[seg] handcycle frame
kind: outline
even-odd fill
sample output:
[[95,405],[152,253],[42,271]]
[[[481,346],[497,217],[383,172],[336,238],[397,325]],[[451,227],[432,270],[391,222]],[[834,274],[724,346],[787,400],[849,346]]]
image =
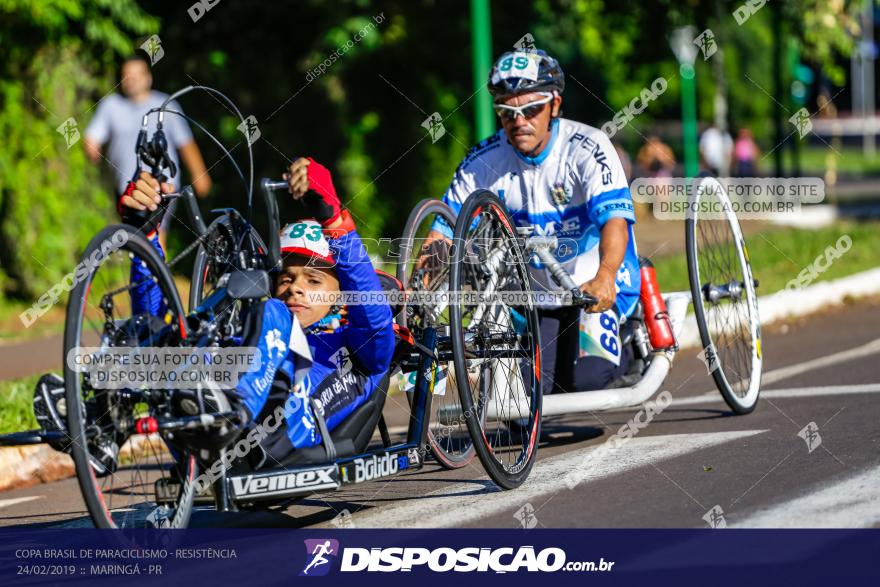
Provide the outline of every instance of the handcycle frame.
[[[438,362],[453,360],[452,337],[439,335],[435,327],[420,329],[419,341],[406,329],[399,330],[396,357],[388,378],[398,371],[417,372],[406,439],[403,443],[392,444],[384,419],[380,413],[377,427],[382,439],[382,447],[351,456],[337,458],[332,436],[324,430],[322,440],[328,459],[270,470],[250,466],[244,458],[234,462],[234,472],[224,466],[212,484],[215,507],[221,511],[234,511],[238,506],[260,501],[281,501],[393,475],[403,471],[422,467],[428,450],[427,435],[433,389],[439,375]],[[248,190],[248,209],[246,217],[232,209],[214,210],[225,215],[233,229],[233,257],[241,259],[231,262],[221,260],[221,265],[228,268],[209,296],[191,303],[174,324],[163,327],[172,347],[184,342],[196,349],[220,342],[211,320],[225,311],[220,304],[241,300],[246,303],[269,296],[269,273],[281,266],[279,211],[273,192],[288,188],[288,183],[263,179],[260,183],[269,222],[268,251],[260,251],[261,259],[252,258],[246,262],[241,245],[249,232],[255,232],[250,222],[252,210],[251,185],[235,165]],[[124,422],[115,429],[126,438],[162,432],[202,430],[207,433],[210,428],[239,422],[239,414],[224,407],[217,411],[181,416],[165,412]],[[164,154],[166,143],[162,134],[162,117],[170,100],[195,89],[217,92],[209,88],[196,86],[185,88],[169,97],[164,104],[145,115],[135,151],[140,160],[147,163],[153,176],[161,179],[169,160]],[[163,199],[183,198],[198,238],[174,259],[183,258],[197,246],[207,247],[208,239],[213,233],[202,216],[190,185],[176,193],[163,195]],[[45,443],[62,444],[71,438],[70,433],[45,430],[32,430],[0,437],[0,446]],[[234,438],[222,449],[204,450],[183,444],[199,465],[213,465],[215,455],[224,456]],[[146,120],[151,112],[159,112],[159,122],[153,139],[147,141]],[[498,358],[517,351],[511,350],[477,350],[478,358]],[[162,492],[157,481],[155,503],[160,504],[175,499],[172,491]],[[142,250],[150,249],[142,231],[131,230],[133,238],[142,240]],[[94,481],[96,475],[90,464],[77,461],[77,467],[85,466]],[[166,276],[166,286],[176,290],[176,284]],[[493,342],[497,335],[484,335],[484,342]],[[69,431],[71,418],[80,418],[75,412],[67,416]],[[170,400],[176,391],[162,392]],[[133,395],[144,394],[144,390],[131,390]]]
[[[392,476],[407,470],[422,468],[429,450],[427,438],[434,388],[439,373],[438,364],[453,361],[452,338],[431,325],[421,330],[418,341],[407,328],[398,331],[396,357],[388,374],[416,372],[416,379],[410,402],[410,413],[405,442],[392,444],[383,416],[379,417],[378,428],[383,446],[357,455],[307,465],[234,473],[225,471],[214,484],[215,506],[219,511],[229,511],[238,506],[260,501],[279,501],[306,496],[321,491],[340,489],[344,486]],[[280,251],[280,245],[275,244],[280,229],[276,224],[277,206],[271,192],[288,189],[288,183],[262,179],[260,186],[270,213],[270,228],[274,239],[269,247],[272,252]],[[502,358],[515,351],[473,349],[472,354],[477,358]],[[510,342],[501,334],[494,334],[481,341],[488,344]],[[331,440],[322,434],[328,454],[335,453]],[[261,490],[249,492],[244,490],[253,487],[256,480]],[[272,492],[262,491],[263,486],[281,488]],[[373,463],[372,472],[368,471],[369,463]],[[281,261],[271,260],[273,266]],[[299,486],[301,478],[305,484]]]
[[[678,291],[662,294],[667,308],[667,317],[676,342],[672,347],[650,351],[650,363],[635,384],[624,387],[550,394],[543,397],[542,416],[570,414],[633,407],[650,399],[661,387],[670,370],[679,346],[690,305],[703,312],[703,307],[697,308],[694,296],[698,295],[707,302],[716,302],[723,298],[738,298],[746,288],[743,282],[694,285],[700,278],[698,265],[689,247],[688,271],[692,291]],[[570,297],[572,307],[588,307],[596,300],[583,293],[553,253],[559,244],[554,236],[532,236],[532,227],[522,227],[518,229],[523,250],[536,256],[550,274],[554,282]],[[732,237],[741,263],[746,267],[745,274],[752,282],[751,292],[758,287],[758,281],[753,278],[744,240],[736,218],[728,204],[725,208],[726,219],[731,225]],[[707,364],[720,389],[720,385],[709,362],[718,360],[711,345],[704,348]],[[695,239],[695,219],[690,218],[686,224],[686,240]],[[760,361],[760,322],[757,316],[757,305],[749,306],[757,322],[758,356]],[[708,193],[702,185],[696,192],[698,197]],[[509,415],[514,402],[511,397],[505,409]],[[496,404],[490,407],[490,416],[496,416]],[[701,338],[708,336],[698,321]],[[753,403],[750,409],[744,410],[735,409],[736,413],[748,413],[753,407]],[[701,181],[714,181],[712,177],[701,176]],[[760,386],[760,366],[759,362],[757,390]]]
[[[410,405],[410,416],[405,441],[392,444],[384,419],[380,417],[378,426],[383,446],[355,455],[326,461],[287,467],[230,472],[225,466],[212,485],[216,510],[225,512],[234,511],[240,506],[265,501],[277,502],[395,475],[402,472],[423,467],[427,451],[427,432],[438,362],[452,360],[451,341],[448,336],[440,336],[435,328],[429,327],[422,330],[420,340],[416,341],[408,331],[399,332],[396,357],[390,373],[416,371],[417,375]],[[155,418],[155,431],[175,431],[191,429],[222,420],[235,421],[238,415],[231,412],[212,412],[190,417]],[[42,430],[29,430],[0,436],[0,446],[11,446],[65,441],[65,433]],[[241,298],[231,292],[236,286],[228,282],[213,292],[192,313],[211,315],[215,308]],[[265,201],[270,211],[271,242],[278,242],[277,207],[272,192],[287,188],[287,183],[263,179],[261,185]],[[188,185],[180,191],[179,197],[185,201],[192,221],[201,237],[208,232],[191,189]],[[268,256],[270,266],[280,262],[280,255],[273,253],[281,248],[272,244]],[[327,454],[333,454],[332,439],[324,437]],[[210,467],[215,460],[207,462],[200,460],[200,469]],[[133,429],[131,437],[140,434]]]
[[[403,345],[407,355],[396,366],[402,370],[415,368],[417,375],[406,438],[404,442],[392,444],[383,418],[378,425],[383,446],[357,455],[299,466],[264,469],[241,473],[224,472],[214,484],[215,505],[218,511],[232,511],[239,505],[267,501],[277,502],[293,498],[300,498],[321,491],[342,489],[341,487],[393,476],[404,471],[423,468],[426,453],[427,423],[431,408],[432,390],[436,373],[437,332],[433,329],[426,329],[422,340],[415,347],[404,341],[398,341],[398,349]],[[324,437],[325,446],[331,454],[332,439]],[[378,393],[387,393],[386,389]]]
[[[637,383],[633,386],[599,390],[579,391],[546,395],[542,399],[542,416],[588,412],[636,406],[650,399],[661,387],[669,371],[678,348],[677,344],[671,349],[654,353],[651,362]],[[582,292],[553,253],[558,245],[557,238],[552,236],[532,236],[532,227],[519,227],[518,231],[525,253],[534,253],[563,291],[556,292],[570,297],[572,306],[585,307],[595,303],[595,298]],[[691,292],[682,291],[669,293],[664,296],[676,341],[680,337],[686,312],[692,300]],[[510,398],[499,411],[497,402],[488,406],[487,417],[517,416],[517,402]],[[441,422],[458,416],[458,411],[454,409],[440,411]],[[500,262],[500,256],[488,259],[488,271],[494,275],[496,267],[492,264]],[[441,313],[442,307],[434,310]]]
[[[660,388],[669,372],[678,349],[677,345],[671,349],[655,353],[649,365],[637,383],[633,386],[591,391],[579,391],[562,394],[551,394],[543,398],[544,416],[604,410],[636,406],[650,399]],[[534,252],[562,288],[573,293],[580,292],[571,277],[563,268],[551,251],[556,248],[556,239],[551,237],[526,236],[526,250]],[[664,298],[676,340],[680,339],[686,313],[692,301],[691,291],[665,293]]]

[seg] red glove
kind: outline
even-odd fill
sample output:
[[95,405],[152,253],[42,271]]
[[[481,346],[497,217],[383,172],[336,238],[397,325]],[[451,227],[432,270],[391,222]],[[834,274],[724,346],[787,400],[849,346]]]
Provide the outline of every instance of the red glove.
[[306,158],[311,162],[307,169],[307,175],[310,193],[304,195],[303,202],[313,214],[316,220],[325,226],[339,218],[341,211],[341,203],[337,195],[329,170],[311,157]]
[[117,210],[123,222],[139,229],[148,236],[158,230],[168,206],[168,200],[163,199],[155,211],[145,210],[138,210],[122,205],[122,199],[126,196],[130,196],[136,188],[135,181],[129,181],[124,192],[117,198]]
[[122,194],[118,196],[117,203],[117,211],[122,218],[125,214],[127,209],[122,205],[123,198],[132,194],[137,184],[133,181],[129,181],[126,186],[126,188]]

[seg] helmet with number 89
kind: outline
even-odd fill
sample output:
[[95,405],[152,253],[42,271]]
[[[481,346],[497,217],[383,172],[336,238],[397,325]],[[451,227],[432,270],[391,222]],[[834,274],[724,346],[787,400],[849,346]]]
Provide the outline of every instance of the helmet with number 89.
[[544,50],[520,50],[507,52],[500,56],[493,66],[489,76],[488,89],[490,93],[494,98],[511,95],[535,92],[551,92],[555,91],[561,94],[564,90],[565,83],[564,74],[557,60],[550,56]]
[[324,236],[322,226],[315,220],[309,219],[291,223],[282,228],[280,236],[281,252],[285,258],[291,255],[307,259],[310,266],[318,267],[333,268],[336,264],[328,242]]

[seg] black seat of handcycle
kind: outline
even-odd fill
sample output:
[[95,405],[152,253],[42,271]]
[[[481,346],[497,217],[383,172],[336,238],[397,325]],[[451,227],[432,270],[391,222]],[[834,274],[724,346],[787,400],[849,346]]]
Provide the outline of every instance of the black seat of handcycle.
[[[384,407],[391,371],[388,372],[365,403],[358,407],[335,428],[330,432],[337,458],[351,457],[365,452],[376,429]],[[298,449],[279,461],[281,465],[288,466],[328,462],[329,460],[324,444],[313,447]],[[271,462],[263,465],[270,468],[278,463]]]

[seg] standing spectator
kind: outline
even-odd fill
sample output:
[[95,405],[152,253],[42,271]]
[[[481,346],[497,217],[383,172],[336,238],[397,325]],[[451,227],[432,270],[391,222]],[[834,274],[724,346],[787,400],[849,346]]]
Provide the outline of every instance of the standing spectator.
[[675,169],[676,161],[672,149],[661,140],[659,136],[655,135],[651,135],[647,139],[646,143],[641,147],[637,155],[636,161],[641,173],[649,177],[671,177]]
[[701,136],[699,142],[699,151],[704,167],[714,175],[725,174],[729,174],[729,163],[733,148],[733,141],[729,133],[723,132],[713,125],[706,129]]
[[[123,61],[120,72],[122,95],[114,93],[101,100],[94,116],[86,129],[84,143],[88,156],[96,164],[102,159],[101,146],[110,142],[105,160],[113,167],[117,185],[117,193],[122,193],[133,176],[137,162],[135,147],[144,114],[152,108],[160,106],[169,95],[151,89],[153,80],[149,60],[145,55],[137,54]],[[168,139],[170,156],[178,166],[178,176],[169,178],[167,182],[180,185],[178,153],[187,168],[197,195],[203,198],[211,189],[211,181],[199,149],[185,120],[175,114],[165,114],[163,128]],[[171,200],[165,219],[160,227],[160,240],[164,249],[168,227],[177,200]],[[156,131],[157,114],[149,117],[149,133]],[[182,112],[180,105],[175,101],[168,105],[174,110]]]
[[753,138],[752,132],[747,128],[743,128],[739,130],[734,146],[734,168],[738,177],[754,177],[757,172],[757,162],[760,152],[759,148]]

